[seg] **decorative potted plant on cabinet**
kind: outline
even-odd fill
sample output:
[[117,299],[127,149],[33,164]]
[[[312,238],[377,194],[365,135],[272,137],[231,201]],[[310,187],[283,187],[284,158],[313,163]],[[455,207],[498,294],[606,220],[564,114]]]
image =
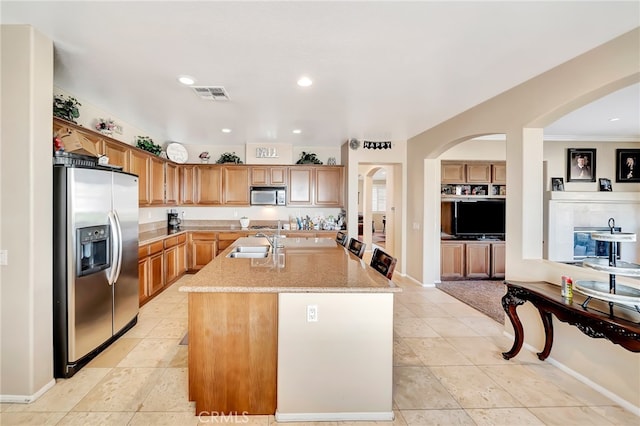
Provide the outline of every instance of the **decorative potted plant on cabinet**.
[[77,124],[75,119],[79,118],[80,113],[78,107],[82,105],[77,101],[77,99],[69,96],[66,100],[63,95],[55,95],[53,102],[53,114],[54,116]]
[[136,136],[136,147],[137,147],[158,156],[162,153],[162,149],[159,145],[155,144],[151,138],[147,136]]
[[240,158],[240,157],[235,154],[235,152],[232,153],[224,152],[217,161],[216,163],[218,164],[231,163],[237,164],[241,164],[243,163]]
[[302,152],[300,158],[296,163],[297,164],[324,164],[317,157],[315,153],[310,153]]

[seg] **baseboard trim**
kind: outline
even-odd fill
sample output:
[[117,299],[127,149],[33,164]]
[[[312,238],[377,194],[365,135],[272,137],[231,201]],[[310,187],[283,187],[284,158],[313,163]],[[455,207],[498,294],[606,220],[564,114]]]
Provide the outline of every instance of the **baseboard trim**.
[[276,422],[299,422],[322,421],[393,421],[395,416],[393,411],[387,412],[347,412],[325,413],[280,413],[276,410],[275,417]]
[[0,395],[0,403],[12,403],[27,404],[31,403],[35,401],[39,398],[47,391],[54,386],[56,382],[54,378],[46,384],[40,389],[35,393],[31,395]]
[[[635,405],[616,394],[596,383],[562,363],[550,356],[546,360],[540,362],[548,362],[594,390],[637,416],[640,416],[640,407]],[[536,354],[542,350],[523,342],[523,348],[535,354]],[[512,339],[516,339],[514,335],[503,330],[503,335]]]

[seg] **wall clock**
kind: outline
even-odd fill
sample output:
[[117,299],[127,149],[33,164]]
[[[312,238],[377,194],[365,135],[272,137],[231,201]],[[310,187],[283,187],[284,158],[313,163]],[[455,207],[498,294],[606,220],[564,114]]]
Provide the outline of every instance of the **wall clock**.
[[170,160],[180,164],[185,163],[188,159],[188,155],[187,151],[184,146],[178,143],[170,143],[166,149],[167,156]]
[[360,142],[356,139],[354,138],[349,141],[349,145],[351,149],[356,150],[360,146]]

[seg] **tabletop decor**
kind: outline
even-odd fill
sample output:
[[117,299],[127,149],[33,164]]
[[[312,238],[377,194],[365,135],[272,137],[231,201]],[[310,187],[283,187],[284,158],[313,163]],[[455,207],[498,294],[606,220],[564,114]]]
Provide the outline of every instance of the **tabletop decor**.
[[54,116],[71,122],[77,124],[75,119],[79,118],[80,115],[78,107],[82,105],[75,98],[70,96],[65,99],[65,97],[61,95],[55,95],[53,102],[53,114]]
[[151,138],[147,136],[136,136],[136,147],[137,147],[158,156],[162,153],[162,149],[159,145],[155,144]]
[[101,133],[108,136],[112,135],[113,130],[116,126],[116,123],[111,118],[107,119],[102,118],[98,118],[95,126],[96,130],[97,130]]
[[210,159],[210,155],[209,152],[205,151],[200,153],[199,158],[200,158],[202,163],[208,163]]

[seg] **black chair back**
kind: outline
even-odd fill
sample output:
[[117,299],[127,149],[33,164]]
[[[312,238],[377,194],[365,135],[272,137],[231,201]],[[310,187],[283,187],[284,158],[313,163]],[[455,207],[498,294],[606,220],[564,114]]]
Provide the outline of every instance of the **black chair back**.
[[348,235],[345,233],[341,231],[338,231],[336,237],[336,242],[341,245],[344,246],[346,246]]
[[348,250],[360,258],[362,258],[365,250],[365,243],[362,242],[354,238],[351,238],[348,246]]
[[396,263],[397,259],[391,256],[380,249],[376,248],[373,253],[370,265],[371,266],[387,278],[390,279],[392,278]]

